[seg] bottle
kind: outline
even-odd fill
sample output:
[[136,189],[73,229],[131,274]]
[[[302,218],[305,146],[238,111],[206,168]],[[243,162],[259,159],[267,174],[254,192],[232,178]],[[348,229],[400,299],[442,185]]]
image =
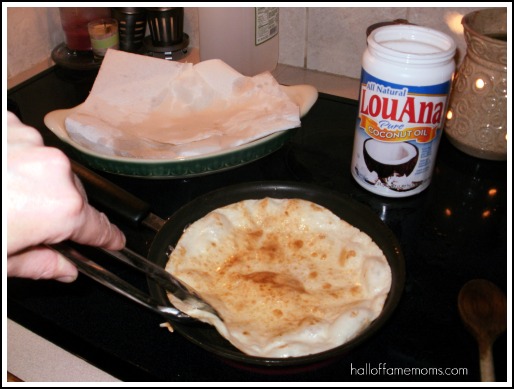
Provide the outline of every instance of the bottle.
[[279,24],[279,7],[233,7],[207,8],[199,7],[200,60],[220,59],[242,74],[248,76],[253,76],[262,72],[274,70],[278,62],[279,46],[279,38],[278,34]]
[[413,25],[400,24],[381,27],[372,31],[367,38],[368,45],[362,59],[362,70],[358,113],[355,132],[351,172],[357,183],[370,192],[387,197],[407,197],[421,192],[429,186],[443,129],[452,77],[455,70],[455,57],[456,45],[452,38],[445,34],[429,28]]

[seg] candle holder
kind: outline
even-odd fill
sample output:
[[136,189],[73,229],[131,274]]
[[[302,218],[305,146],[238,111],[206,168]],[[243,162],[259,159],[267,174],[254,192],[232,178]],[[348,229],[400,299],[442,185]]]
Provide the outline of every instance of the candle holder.
[[85,70],[98,69],[102,61],[94,57],[92,50],[91,43],[88,31],[88,23],[92,20],[100,18],[108,18],[112,15],[109,7],[59,7],[61,23],[65,37],[65,41],[54,48],[51,54],[52,60],[57,64],[65,68],[76,70]]
[[455,76],[446,121],[445,132],[450,142],[458,149],[472,156],[490,160],[507,160],[507,154],[507,47],[507,25],[506,8],[495,8],[476,11],[464,16],[462,20],[467,47],[467,53]]
[[88,23],[88,28],[92,49],[95,57],[101,59],[104,57],[108,49],[119,49],[119,43],[118,24],[116,19],[111,18],[95,19]]

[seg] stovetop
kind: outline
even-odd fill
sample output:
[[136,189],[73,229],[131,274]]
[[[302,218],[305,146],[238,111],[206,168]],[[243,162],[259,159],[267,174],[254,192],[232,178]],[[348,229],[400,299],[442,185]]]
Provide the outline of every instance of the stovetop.
[[[280,180],[311,182],[345,194],[370,207],[394,231],[402,246],[406,261],[406,282],[403,296],[394,314],[377,334],[349,354],[324,364],[285,371],[236,365],[217,358],[178,335],[159,327],[163,318],[83,276],[70,285],[52,281],[8,279],[8,317],[34,332],[118,378],[125,381],[462,381],[479,381],[478,349],[475,341],[462,325],[457,308],[457,295],[462,285],[472,278],[486,278],[507,291],[507,163],[475,159],[457,150],[443,137],[439,150],[436,168],[430,187],[419,195],[401,199],[384,198],[365,191],[351,178],[350,167],[357,102],[321,93],[319,99],[307,116],[302,119],[302,126],[285,146],[265,158],[227,171],[199,177],[164,180],[152,180],[101,174],[152,205],[152,212],[166,219],[182,205],[202,194],[229,185],[247,181]],[[55,67],[8,91],[9,109],[17,112],[24,122],[39,129],[48,145],[62,148],[62,144],[44,125],[43,116],[52,110],[74,107],[85,100],[96,75],[95,71],[71,71]],[[119,224],[127,235],[129,247],[145,255],[153,238],[153,232]],[[504,333],[495,343],[494,354],[497,381],[505,381],[507,376],[507,337]],[[147,282],[141,275],[123,267],[114,265],[111,270],[144,290]],[[489,194],[494,187],[496,195]]]

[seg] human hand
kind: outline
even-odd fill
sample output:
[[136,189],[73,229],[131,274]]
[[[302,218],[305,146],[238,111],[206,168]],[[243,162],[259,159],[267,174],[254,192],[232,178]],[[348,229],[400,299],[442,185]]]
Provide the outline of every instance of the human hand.
[[20,122],[14,114],[8,112],[7,123],[7,171],[6,200],[7,206],[7,275],[37,279],[56,279],[63,282],[70,282],[76,279],[78,273],[76,267],[58,253],[44,245],[60,242],[69,239],[81,244],[104,247],[108,249],[117,250],[125,246],[125,237],[119,229],[110,223],[106,215],[93,208],[87,201],[86,194],[78,178],[72,173],[70,160],[57,148],[46,147],[38,131]]

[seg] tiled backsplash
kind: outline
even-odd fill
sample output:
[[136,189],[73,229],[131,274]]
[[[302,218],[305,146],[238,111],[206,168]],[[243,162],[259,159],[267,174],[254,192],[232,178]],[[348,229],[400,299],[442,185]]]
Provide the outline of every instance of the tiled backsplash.
[[280,46],[279,63],[355,78],[360,78],[361,58],[366,48],[366,31],[367,27],[376,23],[398,19],[405,19],[412,23],[432,28],[451,35],[455,39],[458,49],[458,63],[466,53],[466,47],[462,32],[461,20],[462,16],[479,8],[436,8],[432,7],[414,8],[406,7],[382,8],[356,7],[317,8],[280,8]]
[[[301,7],[282,7],[280,10],[279,63],[286,65],[355,78],[360,78],[361,58],[366,46],[366,27],[376,23],[401,18],[413,23],[433,28],[449,34],[455,39],[458,47],[457,64],[461,61],[467,49],[462,34],[460,20],[465,14],[485,7],[446,7],[442,8],[428,7]],[[12,81],[51,66],[50,54],[53,48],[64,40],[60,22],[58,8],[7,7],[7,77]],[[185,7],[184,31],[190,36],[190,47],[200,47],[199,34],[198,11],[197,7]]]

